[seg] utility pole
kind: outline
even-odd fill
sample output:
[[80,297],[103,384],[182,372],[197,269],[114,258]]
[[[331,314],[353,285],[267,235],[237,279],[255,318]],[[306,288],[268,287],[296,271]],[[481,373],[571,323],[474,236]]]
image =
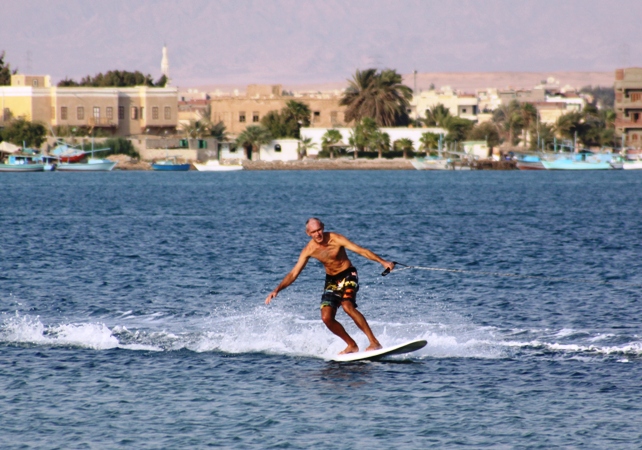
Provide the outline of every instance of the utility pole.
[[419,113],[418,112],[418,106],[417,101],[418,103],[417,90],[417,71],[416,68],[413,72],[414,80],[413,91],[413,95],[415,98],[415,120],[418,120]]

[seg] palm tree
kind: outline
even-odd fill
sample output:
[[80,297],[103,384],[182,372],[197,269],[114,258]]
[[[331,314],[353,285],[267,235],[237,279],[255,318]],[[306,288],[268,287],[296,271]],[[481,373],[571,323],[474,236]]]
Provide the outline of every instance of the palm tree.
[[378,153],[378,158],[382,160],[382,155],[383,151],[388,151],[390,148],[390,137],[388,133],[382,132],[378,130],[371,135],[369,147],[377,149]]
[[236,144],[238,147],[251,148],[251,160],[259,160],[259,150],[261,146],[269,143],[272,139],[270,132],[262,126],[250,125],[241,133],[239,135],[236,140]]
[[430,132],[426,132],[421,135],[420,141],[421,145],[419,149],[427,153],[431,150],[437,148],[439,141],[439,135]]
[[303,157],[307,156],[307,151],[311,149],[313,149],[318,145],[311,140],[313,139],[309,137],[305,137],[307,138],[300,139],[298,146],[299,154],[299,159],[303,159]]
[[523,128],[523,118],[520,106],[518,102],[514,100],[507,105],[501,105],[493,114],[493,121],[501,127],[505,133],[505,137],[511,146],[515,144],[515,133]]
[[403,152],[403,159],[407,159],[407,151],[410,150],[410,151],[414,150],[414,144],[412,140],[408,138],[403,138],[396,141],[395,141],[394,145],[396,149],[401,149]]
[[451,116],[450,110],[442,104],[438,103],[431,108],[426,111],[426,117],[423,122],[428,126],[434,126],[445,127],[448,120]]
[[183,126],[182,130],[185,134],[187,138],[195,139],[199,138],[203,138],[211,136],[211,125],[207,119],[203,120],[195,120],[191,119],[188,124]]
[[355,127],[352,132],[349,142],[354,149],[354,159],[358,158],[358,152],[370,147],[373,134],[379,130],[375,121],[375,120],[369,117],[364,117]]
[[365,117],[370,117],[380,126],[393,126],[407,119],[407,111],[412,95],[412,89],[402,84],[402,77],[395,70],[385,69],[378,73],[377,69],[372,68],[361,71],[357,70],[345,91],[339,105],[346,106],[345,120],[358,122]]
[[330,153],[330,158],[333,159],[334,157],[334,145],[342,141],[342,135],[337,129],[331,129],[326,131],[326,133],[322,137],[322,149],[327,149]]

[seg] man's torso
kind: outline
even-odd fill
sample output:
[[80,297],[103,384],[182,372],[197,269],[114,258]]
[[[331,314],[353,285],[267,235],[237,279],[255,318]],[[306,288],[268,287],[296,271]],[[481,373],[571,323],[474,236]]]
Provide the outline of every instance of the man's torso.
[[319,260],[324,266],[327,274],[331,275],[335,275],[351,267],[352,265],[343,246],[338,243],[331,232],[327,232],[323,244],[318,244],[311,240],[308,245],[309,256]]

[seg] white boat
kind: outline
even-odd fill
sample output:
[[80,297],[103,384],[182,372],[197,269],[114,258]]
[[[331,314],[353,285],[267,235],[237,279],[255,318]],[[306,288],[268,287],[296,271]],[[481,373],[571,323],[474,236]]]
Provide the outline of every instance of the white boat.
[[116,166],[117,162],[114,162],[107,159],[89,158],[86,163],[59,163],[56,168],[56,170],[61,171],[78,171],[82,172],[91,171],[110,171]]
[[638,159],[639,160],[627,161],[623,161],[621,164],[623,169],[626,170],[642,170],[642,160]]
[[239,164],[229,165],[222,164],[217,160],[209,160],[203,164],[195,163],[193,164],[195,168],[199,171],[235,171],[242,170],[243,166]]
[[449,159],[441,158],[414,158],[411,163],[415,169],[420,170],[448,170],[453,168]]
[[31,154],[15,154],[7,157],[4,163],[0,164],[0,172],[37,172],[44,171],[45,164],[38,160],[38,156]]

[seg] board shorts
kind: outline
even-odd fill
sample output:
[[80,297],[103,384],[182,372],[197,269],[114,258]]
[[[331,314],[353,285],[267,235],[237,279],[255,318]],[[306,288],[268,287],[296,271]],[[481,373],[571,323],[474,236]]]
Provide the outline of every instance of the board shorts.
[[356,300],[356,295],[359,289],[358,274],[356,268],[351,267],[335,275],[330,275],[326,274],[325,284],[320,307],[332,306],[337,310],[343,301],[348,300],[352,302],[355,308],[357,307]]

